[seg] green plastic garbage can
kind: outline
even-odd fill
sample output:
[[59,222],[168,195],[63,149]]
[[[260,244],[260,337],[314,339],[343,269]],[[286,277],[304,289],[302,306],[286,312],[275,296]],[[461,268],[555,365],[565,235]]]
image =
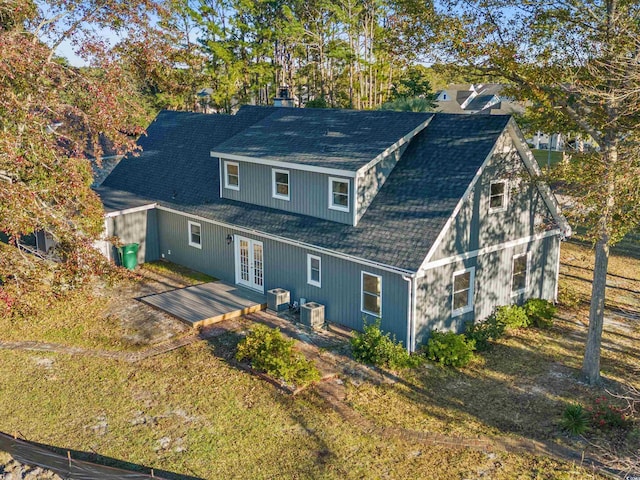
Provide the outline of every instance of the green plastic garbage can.
[[138,243],[130,243],[132,244],[127,244],[119,248],[119,250],[121,265],[130,270],[134,270],[137,265],[137,257],[139,245]]

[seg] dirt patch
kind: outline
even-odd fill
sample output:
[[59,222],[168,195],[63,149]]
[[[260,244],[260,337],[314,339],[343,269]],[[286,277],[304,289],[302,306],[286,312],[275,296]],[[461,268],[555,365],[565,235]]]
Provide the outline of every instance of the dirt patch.
[[140,297],[184,287],[189,283],[185,280],[181,281],[178,275],[164,275],[144,270],[140,270],[144,276],[139,282],[131,282],[105,291],[103,295],[109,295],[110,299],[106,316],[118,320],[126,332],[122,340],[127,343],[140,346],[147,346],[166,341],[189,331],[189,327],[178,321],[170,315],[155,309],[139,301]]

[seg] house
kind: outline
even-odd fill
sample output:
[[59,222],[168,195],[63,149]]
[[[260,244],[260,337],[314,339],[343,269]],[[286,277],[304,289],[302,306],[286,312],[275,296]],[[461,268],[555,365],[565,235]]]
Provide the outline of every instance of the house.
[[381,319],[382,327],[414,350],[432,328],[461,330],[466,322],[485,318],[496,305],[520,302],[530,297],[556,298],[560,240],[571,232],[547,186],[530,181],[530,175],[540,172],[519,130],[510,116],[286,108],[244,106],[235,116],[162,111],[139,140],[144,152],[138,157],[124,157],[97,190],[105,205],[107,234],[140,244],[139,262],[163,258],[258,292],[279,288],[290,290],[292,302],[302,298],[325,305],[326,319],[359,330],[365,320]]
[[446,89],[437,92],[436,98],[437,110],[444,113],[487,114],[519,114],[524,112],[523,106],[502,94],[505,85],[497,84],[466,84],[462,85],[451,85]]

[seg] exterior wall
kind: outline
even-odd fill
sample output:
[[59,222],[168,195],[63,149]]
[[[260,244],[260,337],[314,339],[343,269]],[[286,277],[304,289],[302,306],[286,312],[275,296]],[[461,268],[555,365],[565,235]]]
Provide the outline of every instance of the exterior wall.
[[329,209],[329,177],[334,177],[326,174],[292,169],[283,169],[289,171],[289,185],[290,201],[279,199],[272,197],[272,172],[273,166],[252,163],[232,161],[239,165],[239,190],[233,190],[224,187],[224,158],[220,162],[220,168],[222,187],[222,197],[230,199],[302,214],[351,225],[353,221],[353,207],[354,203],[353,178],[335,177],[349,181],[349,195],[350,211],[346,212]]
[[[138,263],[142,263],[159,259],[158,240],[157,212],[155,208],[146,210],[106,218],[108,236],[117,236],[124,244],[133,243],[139,243],[138,258]],[[111,253],[111,258],[118,259],[117,249],[112,248]]]
[[[382,276],[382,328],[393,333],[400,340],[406,340],[407,322],[408,284],[400,275],[303,248],[203,221],[184,215],[158,210],[159,250],[161,257],[171,261],[208,274],[230,283],[235,284],[235,240],[227,244],[227,236],[238,235],[263,242],[265,291],[275,288],[290,289],[292,302],[302,298],[324,304],[326,319],[354,329],[362,330],[364,315],[361,311],[361,272],[364,271]],[[321,257],[321,288],[307,284],[307,253]],[[202,249],[188,246],[188,220],[201,224]]]
[[357,188],[357,222],[362,217],[395,166],[409,144],[406,143],[366,171],[362,176],[358,175]]
[[[418,280],[416,306],[416,345],[420,344],[431,329],[462,331],[467,321],[479,321],[485,319],[492,311],[495,306],[524,302],[527,298],[543,298],[549,300],[555,300],[560,237],[556,235],[483,255],[451,263],[440,267],[427,270],[424,277]],[[453,273],[471,267],[475,267],[474,298],[473,311],[452,318]],[[514,255],[530,252],[530,263],[528,287],[524,293],[513,295],[511,290],[512,262]]]
[[[551,224],[552,218],[537,188],[529,181],[524,164],[509,135],[505,133],[498,141],[495,151],[456,217],[446,233],[430,261],[432,261],[539,234]],[[507,207],[504,211],[490,211],[489,204],[491,181],[507,180],[509,189]]]

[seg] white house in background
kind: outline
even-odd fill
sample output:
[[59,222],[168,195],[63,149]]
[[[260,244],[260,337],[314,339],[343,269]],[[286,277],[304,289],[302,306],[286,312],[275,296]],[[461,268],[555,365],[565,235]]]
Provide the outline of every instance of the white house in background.
[[[437,110],[444,113],[465,114],[524,114],[525,106],[512,98],[501,94],[506,85],[490,83],[488,84],[467,84],[451,85],[445,89],[438,92],[436,98]],[[568,135],[561,133],[550,134],[539,131],[532,137],[526,139],[530,146],[535,149],[562,151],[567,150],[582,151],[593,146],[590,141],[578,137],[569,139]]]
[[452,85],[437,93],[436,101],[438,110],[444,113],[473,114],[518,114],[524,112],[524,107],[510,98],[502,95],[503,85],[491,83],[492,84],[474,84]]

